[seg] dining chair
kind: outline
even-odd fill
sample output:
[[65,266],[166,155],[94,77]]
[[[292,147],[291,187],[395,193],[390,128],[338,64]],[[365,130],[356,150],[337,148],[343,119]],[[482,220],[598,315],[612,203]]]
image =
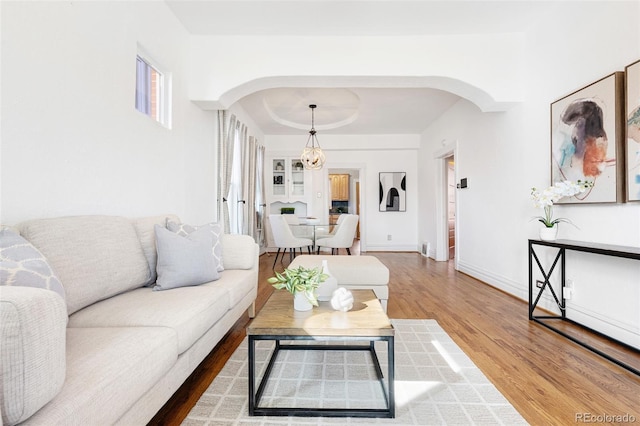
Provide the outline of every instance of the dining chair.
[[340,217],[342,220],[334,235],[316,240],[317,253],[319,254],[321,247],[332,248],[332,255],[338,253],[340,248],[345,248],[348,255],[351,255],[350,249],[353,243],[355,237],[359,216],[354,214],[344,214]]
[[313,240],[306,238],[299,238],[294,236],[289,225],[284,217],[285,215],[272,214],[269,217],[273,237],[275,245],[278,249],[273,266],[274,268],[281,250],[283,249],[281,261],[284,256],[288,248],[289,249],[290,261],[295,257],[296,248],[300,248],[300,252],[302,253],[302,247],[307,247],[309,254],[311,254],[311,247],[313,244]]
[[[341,224],[348,215],[349,214],[341,214],[338,218],[335,224],[332,228],[331,231],[326,231],[324,230],[325,226],[320,229],[316,228],[315,235],[315,240],[317,240],[321,238],[325,238],[330,237],[335,235]],[[331,228],[331,226],[329,226],[325,228]]]
[[313,238],[313,229],[306,225],[301,222],[299,217],[293,214],[282,214],[282,216],[291,229],[293,235],[298,238]]

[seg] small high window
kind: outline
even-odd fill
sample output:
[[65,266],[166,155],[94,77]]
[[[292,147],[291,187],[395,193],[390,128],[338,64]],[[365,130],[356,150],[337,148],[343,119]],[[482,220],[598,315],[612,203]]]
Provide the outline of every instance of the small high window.
[[167,74],[160,71],[158,66],[154,64],[146,57],[138,54],[136,60],[136,87],[135,106],[137,110],[149,116],[166,127],[170,127],[170,79]]

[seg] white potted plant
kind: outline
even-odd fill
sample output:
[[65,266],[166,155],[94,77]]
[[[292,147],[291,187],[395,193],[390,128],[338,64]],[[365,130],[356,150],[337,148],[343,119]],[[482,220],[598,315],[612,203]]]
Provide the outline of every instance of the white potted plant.
[[281,273],[275,272],[275,277],[268,278],[268,282],[276,289],[285,289],[294,295],[294,309],[300,311],[307,311],[318,305],[316,290],[323,281],[327,279],[328,275],[324,274],[320,268],[306,268],[302,267],[291,269],[286,269]]
[[579,180],[576,182],[568,181],[558,182],[542,191],[538,191],[536,188],[532,188],[531,197],[534,201],[535,207],[544,209],[544,216],[539,216],[535,218],[545,226],[540,231],[540,240],[555,240],[557,235],[558,223],[564,222],[573,224],[569,219],[563,218],[553,218],[553,204],[564,197],[577,195],[583,193],[589,188],[593,187],[593,183]]

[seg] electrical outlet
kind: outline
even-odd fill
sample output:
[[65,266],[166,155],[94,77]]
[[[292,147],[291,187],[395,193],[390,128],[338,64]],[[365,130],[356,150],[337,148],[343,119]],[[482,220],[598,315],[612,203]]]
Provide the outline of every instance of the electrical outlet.
[[392,235],[390,234],[387,235],[387,240],[390,241],[392,240]]
[[563,296],[565,300],[568,300],[572,298],[573,294],[573,289],[569,287],[564,287],[563,290]]
[[544,284],[544,281],[540,280],[536,280],[536,287],[539,288],[543,288]]

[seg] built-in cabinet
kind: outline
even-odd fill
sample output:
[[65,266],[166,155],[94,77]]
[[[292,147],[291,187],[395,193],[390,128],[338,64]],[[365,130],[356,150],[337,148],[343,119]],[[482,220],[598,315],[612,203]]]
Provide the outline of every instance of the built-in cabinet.
[[331,199],[334,201],[349,201],[349,174],[331,174],[329,175],[331,187]]
[[[285,153],[272,153],[265,158],[266,215],[281,214],[286,211],[298,217],[308,216],[309,212],[312,187],[311,171],[305,170],[299,156],[289,156]],[[268,250],[272,251],[275,246],[269,220],[266,224],[266,238]]]
[[268,186],[270,189],[269,193],[271,200],[275,200],[283,202],[288,202],[305,201],[308,195],[307,184],[308,179],[306,170],[304,168],[302,163],[299,158],[285,157],[275,157],[269,160],[270,170],[270,178]]

